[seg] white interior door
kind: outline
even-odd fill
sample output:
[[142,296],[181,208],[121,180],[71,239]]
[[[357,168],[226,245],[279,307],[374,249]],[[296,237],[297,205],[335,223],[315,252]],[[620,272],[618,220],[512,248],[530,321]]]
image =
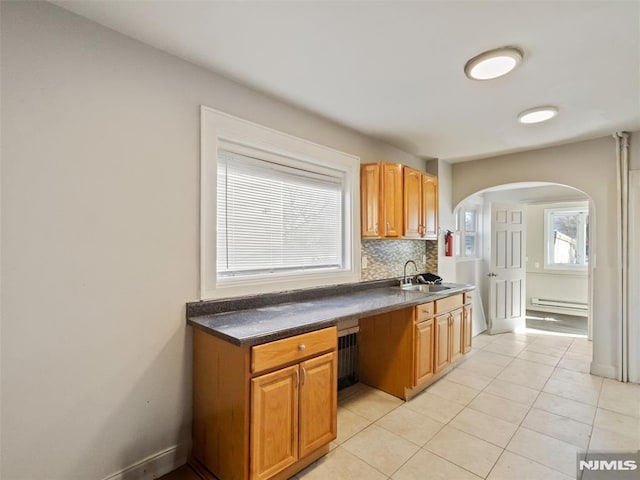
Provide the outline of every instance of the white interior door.
[[515,204],[509,204],[491,203],[491,256],[489,278],[489,311],[488,334],[510,332],[526,325],[525,312],[526,297],[525,293],[526,265],[525,259],[526,251],[526,219],[524,206]]

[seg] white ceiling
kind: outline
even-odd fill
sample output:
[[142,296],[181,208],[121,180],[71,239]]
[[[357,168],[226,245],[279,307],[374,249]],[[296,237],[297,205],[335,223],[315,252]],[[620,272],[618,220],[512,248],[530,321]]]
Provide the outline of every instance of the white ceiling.
[[[607,135],[619,130],[640,130],[640,2],[601,1],[549,2],[531,1],[345,2],[97,1],[53,1],[56,4],[137,39],[358,130],[387,141],[417,155],[458,161]],[[519,46],[526,54],[519,69],[504,77],[486,82],[469,81],[462,72],[467,59],[485,50],[505,45]],[[558,105],[561,115],[545,124],[520,126],[515,119],[520,111],[542,104]]]

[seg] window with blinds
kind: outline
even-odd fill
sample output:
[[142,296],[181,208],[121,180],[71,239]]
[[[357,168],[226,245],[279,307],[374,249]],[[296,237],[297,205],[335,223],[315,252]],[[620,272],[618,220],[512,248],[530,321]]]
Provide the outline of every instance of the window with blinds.
[[329,271],[344,268],[344,172],[318,166],[269,153],[262,155],[249,155],[225,149],[217,149],[217,240],[216,253],[217,277],[219,282],[236,278],[286,275],[296,273]]

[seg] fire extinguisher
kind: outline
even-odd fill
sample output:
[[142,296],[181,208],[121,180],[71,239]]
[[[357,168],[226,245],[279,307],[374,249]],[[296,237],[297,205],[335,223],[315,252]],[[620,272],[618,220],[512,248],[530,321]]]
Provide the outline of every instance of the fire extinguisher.
[[453,256],[453,232],[449,230],[447,230],[445,234],[445,255],[448,256]]

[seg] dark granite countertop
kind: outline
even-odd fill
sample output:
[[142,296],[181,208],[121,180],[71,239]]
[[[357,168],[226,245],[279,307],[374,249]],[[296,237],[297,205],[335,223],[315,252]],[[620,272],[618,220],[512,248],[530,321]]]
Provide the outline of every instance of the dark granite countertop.
[[191,313],[188,305],[188,323],[193,326],[239,346],[251,346],[335,325],[340,321],[355,319],[421,304],[473,289],[472,285],[454,284],[443,284],[451,288],[446,291],[435,293],[402,290],[397,286],[379,286],[374,284],[367,289],[274,304],[219,313],[203,314],[202,302],[191,304]]

